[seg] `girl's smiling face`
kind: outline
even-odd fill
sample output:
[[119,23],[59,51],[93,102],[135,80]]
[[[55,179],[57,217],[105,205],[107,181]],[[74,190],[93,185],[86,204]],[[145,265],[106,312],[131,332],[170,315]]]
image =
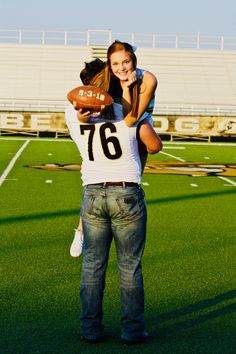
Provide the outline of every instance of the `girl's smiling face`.
[[110,57],[110,63],[111,69],[113,73],[119,80],[124,81],[128,80],[129,75],[134,71],[134,68],[132,60],[129,54],[129,53],[124,50],[119,50],[121,51],[114,52]]

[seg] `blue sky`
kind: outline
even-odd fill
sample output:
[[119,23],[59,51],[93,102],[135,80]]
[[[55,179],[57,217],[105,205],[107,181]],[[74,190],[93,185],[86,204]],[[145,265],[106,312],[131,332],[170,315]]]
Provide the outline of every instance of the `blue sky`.
[[203,35],[211,35],[236,36],[236,0],[135,0],[119,0],[115,1],[99,0],[0,0],[0,29],[23,29],[46,30],[85,31],[89,29],[102,30],[110,29],[114,32],[125,33],[137,33],[182,34],[194,34],[199,33]]

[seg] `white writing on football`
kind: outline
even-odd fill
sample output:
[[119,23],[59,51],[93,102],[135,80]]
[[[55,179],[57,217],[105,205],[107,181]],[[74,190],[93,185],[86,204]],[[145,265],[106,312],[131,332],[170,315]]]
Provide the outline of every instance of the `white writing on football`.
[[99,100],[102,101],[104,101],[105,97],[105,95],[101,93],[95,93],[91,90],[85,91],[87,90],[81,89],[78,92],[78,96],[81,96],[94,97]]

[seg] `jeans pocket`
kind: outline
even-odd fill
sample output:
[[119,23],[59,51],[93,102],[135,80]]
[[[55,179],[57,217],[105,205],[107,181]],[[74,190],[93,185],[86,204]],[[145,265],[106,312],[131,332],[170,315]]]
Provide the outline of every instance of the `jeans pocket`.
[[146,213],[146,209],[145,204],[143,197],[143,193],[140,193],[136,194],[132,194],[123,196],[116,198],[116,200],[119,210],[121,217],[132,220],[135,218],[136,219],[142,217]]

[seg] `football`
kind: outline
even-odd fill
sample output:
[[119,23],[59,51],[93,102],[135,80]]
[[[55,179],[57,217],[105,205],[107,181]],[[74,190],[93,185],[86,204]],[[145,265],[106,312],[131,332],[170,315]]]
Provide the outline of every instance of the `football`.
[[95,86],[87,85],[82,85],[84,86],[80,86],[73,89],[67,94],[67,98],[71,104],[73,104],[76,110],[82,109],[84,110],[88,110],[97,112],[110,105],[114,102],[112,98],[107,92],[102,89]]

